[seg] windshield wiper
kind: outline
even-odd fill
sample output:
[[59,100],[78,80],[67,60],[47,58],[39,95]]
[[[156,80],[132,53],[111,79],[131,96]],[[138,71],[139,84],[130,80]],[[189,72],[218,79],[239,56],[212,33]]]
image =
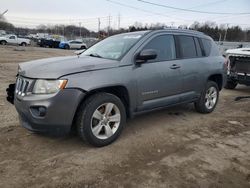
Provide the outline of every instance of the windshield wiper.
[[92,53],[88,55],[92,57],[102,58],[103,57],[96,53]]

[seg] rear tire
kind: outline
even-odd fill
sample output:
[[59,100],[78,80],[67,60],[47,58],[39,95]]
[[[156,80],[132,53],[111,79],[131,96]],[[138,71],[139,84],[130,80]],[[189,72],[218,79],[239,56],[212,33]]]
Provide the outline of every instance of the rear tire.
[[234,81],[227,81],[225,87],[227,89],[235,89],[238,83]]
[[23,43],[22,41],[21,46],[25,46],[24,47],[27,45],[24,41]]
[[80,50],[81,49],[86,49],[86,46],[81,46]]
[[112,143],[114,141],[119,137],[122,131],[126,121],[126,115],[125,108],[121,100],[117,96],[107,93],[98,93],[93,95],[86,99],[86,101],[81,104],[80,108],[77,113],[76,120],[76,124],[78,135],[85,141],[94,146],[99,147],[105,146]]
[[195,104],[195,110],[201,113],[211,113],[215,108],[218,102],[219,96],[219,89],[217,83],[216,83],[212,81],[208,81],[205,88],[200,97],[194,104]]

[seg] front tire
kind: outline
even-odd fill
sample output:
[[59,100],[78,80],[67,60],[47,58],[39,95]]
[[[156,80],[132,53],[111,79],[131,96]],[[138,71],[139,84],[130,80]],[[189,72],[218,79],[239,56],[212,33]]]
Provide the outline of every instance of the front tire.
[[0,41],[1,46],[2,45],[6,45],[8,43],[5,41]]
[[212,81],[208,81],[205,88],[200,97],[195,103],[195,108],[198,112],[203,113],[211,113],[215,108],[218,102],[219,96],[219,89],[217,83],[216,83]]
[[80,137],[85,141],[94,146],[99,147],[105,146],[112,143],[114,141],[119,137],[123,129],[124,125],[126,121],[126,115],[125,108],[121,100],[117,96],[107,93],[98,93],[89,97],[80,107],[78,111],[76,121],[77,131]]
[[68,50],[70,49],[70,46],[69,45],[65,45],[65,47],[64,48]]

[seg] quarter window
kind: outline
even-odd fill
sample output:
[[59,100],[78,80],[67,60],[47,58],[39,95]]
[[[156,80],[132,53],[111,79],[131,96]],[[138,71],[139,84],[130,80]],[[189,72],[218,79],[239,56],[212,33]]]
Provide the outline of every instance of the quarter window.
[[201,38],[202,42],[204,48],[205,56],[209,56],[211,52],[212,43],[211,40],[203,39],[202,40]]
[[169,60],[176,59],[175,43],[174,38],[172,35],[159,35],[161,36],[157,36],[150,41],[149,43],[144,46],[144,49],[152,49],[156,51],[157,53],[157,58],[153,60],[151,60],[148,62],[163,61]]

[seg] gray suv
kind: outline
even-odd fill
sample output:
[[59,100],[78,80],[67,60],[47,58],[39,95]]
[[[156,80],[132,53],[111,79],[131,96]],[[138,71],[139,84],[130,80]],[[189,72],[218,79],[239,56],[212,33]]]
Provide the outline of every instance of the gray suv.
[[225,59],[220,55],[216,45],[211,38],[199,32],[187,30],[171,29],[135,32],[116,35],[103,40],[77,56],[51,58],[22,63],[18,66],[17,82],[9,86],[7,90],[8,96],[8,101],[13,102],[19,115],[22,126],[34,132],[60,131],[67,132],[75,127],[80,137],[95,146],[105,146],[117,139],[121,133],[127,119],[143,112],[184,103],[194,103],[195,109],[201,113],[209,113],[213,111],[218,101],[220,91],[224,85],[226,73]]

